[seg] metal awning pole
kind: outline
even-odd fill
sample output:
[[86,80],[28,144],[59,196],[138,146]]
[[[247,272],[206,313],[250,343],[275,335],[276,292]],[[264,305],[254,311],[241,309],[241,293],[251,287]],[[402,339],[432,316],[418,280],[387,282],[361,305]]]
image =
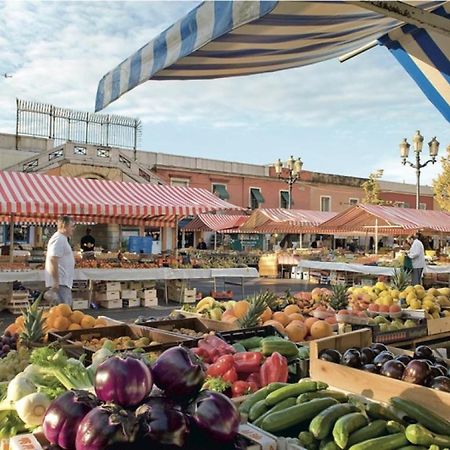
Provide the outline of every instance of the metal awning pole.
[[10,235],[9,237],[10,241],[9,258],[9,262],[12,264],[14,261],[14,216],[15,215],[11,214],[10,219]]
[[178,229],[179,231],[178,222],[178,215],[176,215],[175,218],[175,237],[174,241],[175,255],[177,258],[178,254]]
[[357,49],[345,54],[340,57],[339,56],[339,61],[342,63],[347,61],[377,46],[379,41],[375,40]]
[[374,241],[375,254],[378,254],[378,218],[376,218],[375,221],[375,243]]
[[214,232],[214,250],[218,249],[217,248],[217,232]]

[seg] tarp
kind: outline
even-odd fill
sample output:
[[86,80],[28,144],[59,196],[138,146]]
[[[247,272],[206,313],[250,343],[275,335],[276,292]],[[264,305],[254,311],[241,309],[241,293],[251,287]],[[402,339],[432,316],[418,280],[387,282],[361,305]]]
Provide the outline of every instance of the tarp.
[[252,231],[262,233],[290,233],[315,232],[315,227],[335,216],[334,212],[326,212],[307,210],[279,209],[255,209],[247,220],[240,228],[241,232]]
[[[275,71],[308,65],[341,56],[383,36],[406,23],[368,10],[354,4],[340,1],[205,1],[117,66],[103,77],[99,83],[96,99],[96,111],[101,110],[127,92],[148,80],[174,80],[207,79],[247,75]],[[421,2],[414,2],[414,6],[434,10],[446,2]],[[448,56],[449,49],[438,48]]]
[[450,233],[450,214],[441,211],[423,210],[364,204],[360,204],[336,215],[336,216],[325,222],[319,227],[323,233],[334,234],[344,231],[356,231],[373,233],[377,227],[380,234],[406,234],[416,231],[421,230],[428,233],[437,232]]
[[240,231],[237,228],[247,220],[248,216],[242,215],[209,214],[200,214],[184,227],[181,228],[187,231],[211,231],[227,233],[235,233]]
[[[427,97],[449,122],[450,120],[450,35],[445,35],[411,25],[404,25],[379,39],[380,43],[388,48],[392,54],[414,80]],[[450,1],[447,4],[435,9],[433,13],[450,19]]]
[[103,223],[147,224],[152,225],[174,223],[177,217],[197,214],[208,211],[227,210],[240,210],[243,209],[224,201],[205,189],[167,186],[143,183],[107,181],[36,174],[0,171],[0,218],[13,215],[16,220],[27,218],[54,218],[61,215],[69,215],[80,221],[89,221]]

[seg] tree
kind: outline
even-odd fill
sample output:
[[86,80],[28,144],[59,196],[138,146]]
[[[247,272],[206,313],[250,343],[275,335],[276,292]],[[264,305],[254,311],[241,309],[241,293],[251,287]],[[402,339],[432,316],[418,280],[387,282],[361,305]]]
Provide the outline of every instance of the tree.
[[368,204],[380,205],[386,203],[379,198],[380,190],[378,180],[383,176],[383,170],[379,170],[370,174],[368,180],[361,185],[365,193],[365,197],[362,202]]
[[442,210],[446,211],[450,211],[450,144],[447,149],[447,156],[441,158],[442,171],[434,181],[433,179],[433,185],[435,197],[438,203]]

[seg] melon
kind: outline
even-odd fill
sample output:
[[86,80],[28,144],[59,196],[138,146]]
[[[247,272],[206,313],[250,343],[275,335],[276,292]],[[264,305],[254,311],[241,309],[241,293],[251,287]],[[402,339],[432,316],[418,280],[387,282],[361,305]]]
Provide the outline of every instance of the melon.
[[260,318],[263,323],[272,318],[272,311],[268,306],[264,311],[260,317]]
[[304,322],[308,330],[308,333],[310,333],[311,328],[313,324],[319,320],[318,318],[312,317],[308,317]]
[[310,333],[313,339],[318,339],[331,336],[333,335],[333,333],[331,325],[325,321],[320,320],[312,324],[310,331]]
[[298,320],[303,322],[305,320],[302,314],[296,313],[289,315],[289,319],[292,321],[294,320]]
[[301,312],[300,308],[296,305],[294,304],[293,304],[286,306],[284,309],[284,313],[288,315],[294,314],[297,313],[301,313]]
[[286,313],[282,312],[275,312],[274,314],[273,312],[272,318],[273,320],[278,322],[285,327],[290,321],[289,317]]
[[299,321],[295,321],[293,322],[292,322],[285,328],[287,335],[291,341],[296,342],[300,342],[304,340],[306,336],[307,332],[306,326],[301,322]]

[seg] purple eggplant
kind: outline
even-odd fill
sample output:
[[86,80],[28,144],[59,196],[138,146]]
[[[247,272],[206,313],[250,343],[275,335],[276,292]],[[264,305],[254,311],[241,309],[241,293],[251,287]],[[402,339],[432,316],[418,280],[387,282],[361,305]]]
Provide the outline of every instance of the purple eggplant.
[[400,361],[393,359],[385,362],[382,366],[380,370],[380,374],[391,378],[398,379],[402,379],[403,373],[405,369],[405,364],[404,364]]
[[120,408],[114,405],[103,405],[93,409],[84,417],[79,426],[76,436],[76,450],[126,450],[131,449],[139,437],[140,432],[138,419],[131,413]]
[[188,401],[199,393],[205,379],[205,375],[202,365],[196,357],[190,350],[180,346],[176,346],[163,352],[156,361],[152,368],[153,379],[157,387],[164,391],[165,395],[170,398],[176,399],[180,403]]
[[94,385],[96,393],[99,399],[105,402],[111,402],[124,407],[133,406],[139,404],[148,396],[152,389],[152,375],[148,366],[138,359],[128,356],[124,358],[118,356],[114,356],[103,362],[97,369],[95,376]]
[[188,410],[195,431],[206,439],[221,443],[225,443],[232,442],[237,435],[240,420],[240,416],[236,407],[229,398],[220,393],[209,391],[202,391],[202,393],[193,401]]
[[46,438],[51,444],[55,444],[65,450],[74,450],[77,430],[81,421],[91,410],[97,406],[99,402],[95,396],[85,391],[70,391],[63,394],[51,403],[46,412],[43,423],[43,431]]
[[433,389],[434,389],[450,393],[450,378],[446,376],[436,376],[432,381],[429,386]]
[[411,383],[422,385],[424,385],[429,378],[431,374],[431,368],[427,360],[414,359],[407,365],[403,373],[402,380]]
[[136,410],[136,415],[139,419],[142,438],[148,440],[149,448],[159,446],[170,446],[170,448],[184,448],[189,431],[187,418],[179,409],[171,408],[170,404],[165,406],[159,402],[150,403],[142,405]]

